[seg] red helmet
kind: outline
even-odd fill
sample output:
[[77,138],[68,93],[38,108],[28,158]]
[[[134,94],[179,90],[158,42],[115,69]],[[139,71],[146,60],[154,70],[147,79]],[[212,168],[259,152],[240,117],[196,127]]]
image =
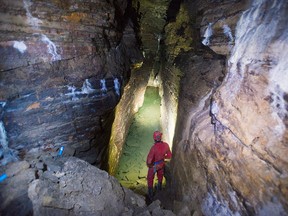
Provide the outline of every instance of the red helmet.
[[156,141],[161,141],[162,137],[162,133],[159,131],[155,131],[153,134],[153,139]]

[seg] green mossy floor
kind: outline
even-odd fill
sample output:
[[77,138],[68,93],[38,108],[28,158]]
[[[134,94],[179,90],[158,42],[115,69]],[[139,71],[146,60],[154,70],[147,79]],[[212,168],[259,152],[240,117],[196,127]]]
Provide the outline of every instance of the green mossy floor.
[[149,151],[152,145],[154,144],[153,139],[153,132],[160,129],[160,98],[158,88],[152,87],[147,87],[144,100],[143,105],[139,110],[134,119],[130,127],[126,142],[123,149],[123,153],[120,159],[119,165],[117,169],[115,177],[117,178],[122,185],[140,194],[144,195],[147,191],[147,182],[146,178],[148,170],[146,164],[146,158]]

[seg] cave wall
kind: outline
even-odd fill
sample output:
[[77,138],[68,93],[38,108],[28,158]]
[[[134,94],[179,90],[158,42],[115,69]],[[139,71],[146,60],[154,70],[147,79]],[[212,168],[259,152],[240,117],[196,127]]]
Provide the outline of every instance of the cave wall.
[[185,79],[183,70],[176,63],[179,55],[184,52],[188,52],[193,50],[193,40],[192,23],[190,19],[188,14],[189,12],[187,8],[179,3],[173,6],[173,8],[177,8],[179,9],[178,13],[173,11],[173,13],[169,13],[171,7],[169,7],[167,12],[168,17],[171,21],[166,24],[164,29],[165,35],[162,46],[161,55],[161,69],[159,73],[161,102],[161,108],[160,106],[161,116],[160,121],[161,127],[163,134],[163,140],[169,143],[170,147],[172,147],[177,116],[178,107],[179,99],[178,101],[181,83],[180,82],[181,79]]
[[[287,74],[287,15],[288,4],[284,1],[260,1],[252,4],[240,18],[237,28],[237,38],[234,49],[229,60],[228,75],[223,84],[214,95],[211,107],[212,118],[215,120],[214,124],[215,136],[220,147],[216,153],[225,172],[232,170],[229,176],[230,184],[247,209],[252,208],[252,213],[263,215],[273,214],[278,215],[287,215],[288,209],[287,177],[288,165],[287,155],[288,151],[287,144],[287,82],[282,82],[288,78]],[[229,153],[231,150],[239,154]]]
[[154,1],[148,0],[132,0],[132,5],[135,10],[137,14],[136,18],[138,22],[139,28],[139,36],[141,40],[141,44],[144,55],[147,59],[154,58],[158,54],[160,47],[160,42],[163,37],[163,28],[166,23],[166,15],[169,4],[171,0],[158,0]]
[[[112,129],[109,145],[109,156],[108,160],[107,169],[111,175],[115,175],[116,170],[123,151],[123,149],[131,124],[133,120],[134,116],[142,105],[144,100],[144,96],[149,79],[153,66],[153,60],[145,59],[144,63],[138,68],[134,68],[131,72],[131,76],[129,81],[125,87],[123,93],[123,95],[116,108],[115,114],[116,114],[113,124]],[[141,74],[141,76],[138,75]]]
[[75,1],[71,0],[59,1],[38,1],[24,0],[6,1],[2,0],[0,6],[0,51],[1,55],[0,66],[1,134],[1,162],[4,164],[16,158],[16,154],[22,158],[28,150],[54,150],[61,146],[68,146],[76,151],[76,156],[85,159],[91,163],[101,166],[103,156],[106,152],[110,136],[111,128],[114,118],[114,109],[119,101],[124,87],[129,79],[131,65],[135,64],[142,60],[142,55],[138,47],[133,24],[126,15],[127,2],[122,0],[116,1]]
[[[184,48],[169,65],[179,69],[183,74],[180,83],[177,120],[173,144],[173,157],[171,163],[171,180],[170,187],[175,204],[178,200],[187,204],[188,210],[208,215],[287,215],[288,210],[287,195],[287,140],[287,81],[287,51],[287,15],[287,3],[283,1],[216,1],[187,1],[183,4],[187,8],[193,28],[193,49],[185,52]],[[166,89],[168,97],[172,98]],[[162,72],[169,73],[169,69]]]

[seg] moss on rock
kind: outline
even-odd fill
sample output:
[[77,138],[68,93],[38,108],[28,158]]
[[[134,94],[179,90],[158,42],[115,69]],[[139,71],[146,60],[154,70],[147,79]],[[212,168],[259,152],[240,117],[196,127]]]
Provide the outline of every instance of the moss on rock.
[[192,35],[192,27],[187,8],[183,5],[181,5],[180,8],[179,12],[176,18],[176,21],[171,23],[167,24],[165,28],[166,37],[165,42],[168,58],[169,60],[173,61],[180,53],[184,51],[185,52],[190,51],[192,48],[192,44],[193,40]]

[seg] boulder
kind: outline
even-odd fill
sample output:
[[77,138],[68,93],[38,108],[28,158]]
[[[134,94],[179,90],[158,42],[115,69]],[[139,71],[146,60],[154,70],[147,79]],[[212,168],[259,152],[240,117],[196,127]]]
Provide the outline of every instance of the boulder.
[[57,159],[57,165],[62,168],[58,171],[46,171],[40,178],[33,181],[29,186],[28,193],[33,205],[33,210],[35,215],[116,215],[127,214],[134,211],[134,209],[146,207],[144,197],[138,195],[127,189],[124,189],[117,181],[114,177],[108,175],[108,173],[97,168],[82,160],[72,157],[62,157]]

